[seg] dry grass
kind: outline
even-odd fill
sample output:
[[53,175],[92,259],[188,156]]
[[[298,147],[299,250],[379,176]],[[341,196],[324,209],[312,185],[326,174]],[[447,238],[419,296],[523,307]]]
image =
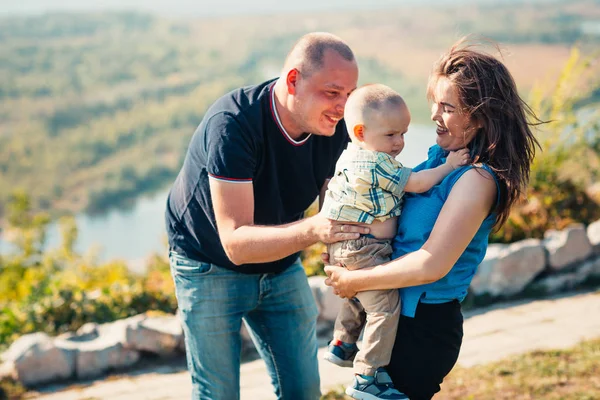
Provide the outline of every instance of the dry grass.
[[584,342],[573,348],[565,350],[537,351],[509,358],[500,362],[487,365],[468,368],[457,368],[448,376],[440,394],[435,400],[466,399],[543,399],[547,400],[570,399],[590,400],[600,398],[600,339]]
[[[562,350],[536,351],[508,358],[504,360],[486,365],[467,368],[456,367],[446,379],[439,394],[433,399],[438,400],[483,400],[487,399],[502,400],[524,400],[541,399],[548,400],[571,399],[585,400],[600,399],[600,339],[586,341],[570,349]],[[342,394],[342,390],[335,390],[324,395],[322,400],[351,400]]]

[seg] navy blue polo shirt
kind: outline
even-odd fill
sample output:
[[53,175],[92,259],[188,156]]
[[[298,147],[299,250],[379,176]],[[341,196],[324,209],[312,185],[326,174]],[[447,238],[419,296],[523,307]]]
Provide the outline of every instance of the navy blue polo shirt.
[[303,217],[304,212],[317,197],[326,179],[334,173],[336,162],[348,142],[348,137],[343,121],[337,125],[335,134],[331,137],[306,134],[299,142],[289,137],[279,120],[274,104],[274,79],[258,85],[237,89],[220,98],[209,108],[192,138],[181,170],[168,196],[166,212],[166,224],[170,249],[191,259],[211,263],[244,273],[267,273],[280,272],[292,264],[299,255],[294,254],[274,262],[236,266],[226,256],[218,234],[209,187],[209,179],[217,179],[244,184],[252,183],[254,190],[254,223],[258,225],[279,225],[297,221]]

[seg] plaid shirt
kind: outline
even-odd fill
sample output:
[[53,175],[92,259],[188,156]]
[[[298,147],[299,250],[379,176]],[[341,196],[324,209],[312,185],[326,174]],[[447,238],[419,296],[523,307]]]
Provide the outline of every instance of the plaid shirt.
[[336,165],[336,171],[328,186],[322,211],[327,218],[340,221],[371,223],[375,220],[383,221],[400,215],[404,188],[413,169],[405,167],[391,156],[386,153],[366,150],[350,142],[347,148],[340,157]]

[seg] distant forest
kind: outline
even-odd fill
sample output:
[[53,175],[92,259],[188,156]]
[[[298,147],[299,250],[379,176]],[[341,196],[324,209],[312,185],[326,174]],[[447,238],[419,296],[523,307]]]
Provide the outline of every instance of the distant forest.
[[403,68],[418,63],[416,52],[389,51],[410,41],[412,48],[429,52],[423,65],[430,65],[436,58],[430,55],[448,46],[462,33],[479,33],[507,45],[530,45],[542,48],[568,48],[575,44],[591,48],[599,44],[600,38],[582,29],[583,24],[600,24],[600,4],[596,1],[567,2],[539,10],[533,5],[526,7],[479,5],[463,12],[456,8],[409,7],[387,11],[310,14],[277,18],[271,16],[231,17],[220,19],[172,19],[132,12],[71,14],[58,13],[0,19],[0,138],[0,221],[8,197],[18,189],[30,195],[35,208],[54,212],[77,211],[97,212],[122,205],[143,193],[164,188],[178,172],[190,137],[211,102],[230,89],[277,76],[286,53],[297,38],[308,31],[328,30],[348,39],[359,57],[362,82],[380,81],[402,91],[418,121],[427,118],[427,106],[423,94],[428,69],[417,75]]

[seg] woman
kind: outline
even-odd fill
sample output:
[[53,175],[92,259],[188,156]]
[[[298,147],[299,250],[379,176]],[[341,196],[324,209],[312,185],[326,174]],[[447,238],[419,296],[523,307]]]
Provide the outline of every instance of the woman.
[[440,58],[430,76],[427,95],[432,104],[432,119],[437,125],[437,144],[429,150],[428,159],[414,170],[439,166],[448,152],[465,147],[470,149],[472,164],[458,169],[426,193],[406,196],[394,243],[393,261],[369,270],[350,271],[337,266],[327,266],[328,283],[340,297],[350,298],[360,291],[400,288],[402,312],[391,361],[387,369],[396,387],[413,400],[430,399],[439,389],[443,379],[455,365],[461,345],[463,319],[460,306],[478,266],[484,257],[490,232],[505,223],[511,207],[523,193],[528,182],[530,167],[538,144],[527,122],[526,114],[539,121],[519,96],[513,78],[504,65],[494,57],[476,50],[462,39]]

